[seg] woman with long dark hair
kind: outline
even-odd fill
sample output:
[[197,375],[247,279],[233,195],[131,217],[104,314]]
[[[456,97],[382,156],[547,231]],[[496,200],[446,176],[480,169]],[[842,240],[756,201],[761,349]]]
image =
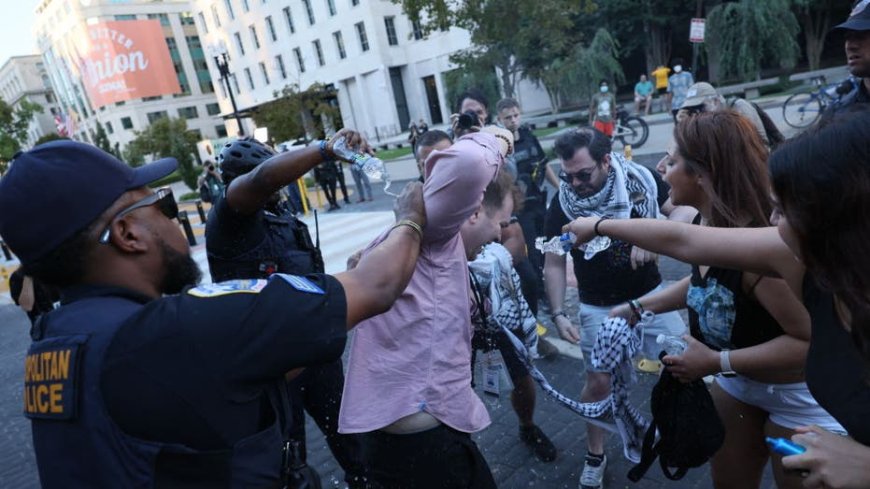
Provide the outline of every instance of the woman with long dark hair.
[[[806,363],[806,381],[814,397],[848,432],[849,437],[837,435],[816,425],[800,427],[792,440],[806,448],[804,453],[783,458],[784,467],[806,471],[803,486],[814,488],[870,488],[870,303],[870,169],[870,111],[860,110],[809,131],[784,145],[771,155],[769,166],[774,202],[773,227],[729,229],[692,226],[678,223],[648,220],[602,221],[594,218],[578,219],[566,226],[583,243],[599,233],[692,263],[751,271],[783,278],[795,296],[801,298],[812,320],[811,341]],[[676,356],[663,358],[668,368],[681,368]]]
[[[802,479],[783,470],[779,455],[769,452],[764,436],[791,437],[799,426],[818,424],[830,430],[843,430],[812,398],[804,381],[803,369],[810,333],[809,316],[783,280],[733,269],[695,265],[690,276],[661,291],[641,297],[633,306],[657,313],[688,307],[691,334],[686,352],[671,359],[670,371],[679,379],[689,381],[708,375],[716,375],[711,394],[727,432],[724,444],[711,460],[714,486],[718,488],[758,488],[767,461],[772,458],[774,475],[780,489],[801,487]],[[656,168],[670,185],[670,196],[674,205],[691,206],[699,211],[693,223],[713,227],[767,227],[771,209],[766,161],[769,153],[750,121],[733,111],[725,110],[699,114],[680,123],[674,130],[675,146]],[[630,318],[633,308],[626,304],[614,309],[613,314]]]

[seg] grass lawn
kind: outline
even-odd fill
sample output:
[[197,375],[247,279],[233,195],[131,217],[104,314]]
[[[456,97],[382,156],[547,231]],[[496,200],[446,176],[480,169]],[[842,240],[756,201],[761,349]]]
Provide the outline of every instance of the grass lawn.
[[375,154],[384,161],[387,161],[411,155],[412,151],[410,146],[395,149],[380,150]]

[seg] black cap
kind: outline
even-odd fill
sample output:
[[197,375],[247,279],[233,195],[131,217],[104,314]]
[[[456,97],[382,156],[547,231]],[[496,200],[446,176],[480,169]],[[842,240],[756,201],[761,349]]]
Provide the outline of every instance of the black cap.
[[849,17],[846,21],[834,27],[832,30],[836,30],[838,29],[860,31],[870,30],[870,4],[870,0],[860,0],[854,5]]
[[29,151],[19,153],[13,158],[9,172],[0,179],[0,236],[23,263],[33,262],[49,253],[66,240],[89,225],[117,200],[123,193],[146,185],[172,173],[178,167],[175,158],[165,158],[138,168],[133,168],[95,146],[74,141],[64,140],[42,144]]

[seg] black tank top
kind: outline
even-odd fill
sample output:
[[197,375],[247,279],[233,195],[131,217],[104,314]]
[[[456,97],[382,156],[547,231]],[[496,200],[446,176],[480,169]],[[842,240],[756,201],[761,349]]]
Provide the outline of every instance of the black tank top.
[[[764,343],[785,333],[779,324],[761,304],[743,290],[742,281],[743,272],[738,270],[710,267],[706,276],[702,276],[698,266],[693,266],[690,286],[687,297],[689,323],[692,336],[715,350],[729,350],[749,347]],[[693,220],[693,224],[700,224],[700,214]]]
[[855,440],[866,446],[870,444],[870,387],[866,368],[848,332],[843,327],[834,310],[834,302],[832,294],[818,286],[808,273],[803,280],[804,304],[812,319],[812,335],[806,365],[806,380],[813,398],[840,423]]

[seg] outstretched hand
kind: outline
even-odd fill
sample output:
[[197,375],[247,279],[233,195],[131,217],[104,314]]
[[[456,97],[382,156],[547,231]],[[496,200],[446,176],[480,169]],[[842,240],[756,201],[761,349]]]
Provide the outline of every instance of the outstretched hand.
[[596,223],[601,218],[594,216],[589,217],[581,217],[574,220],[562,227],[562,232],[570,232],[577,236],[575,246],[586,243],[596,237],[594,229]]
[[349,128],[341,128],[327,143],[327,151],[337,158],[339,157],[333,152],[334,143],[343,136],[348,147],[353,149],[358,152],[363,153],[374,154],[375,150],[368,143],[364,136],[357,131]]

